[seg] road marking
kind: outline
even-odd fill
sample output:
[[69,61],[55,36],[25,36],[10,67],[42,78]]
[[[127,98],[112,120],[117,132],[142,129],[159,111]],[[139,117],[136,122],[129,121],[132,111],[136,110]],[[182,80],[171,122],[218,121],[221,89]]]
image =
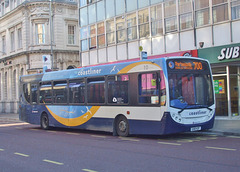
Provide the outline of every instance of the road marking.
[[79,135],[81,134],[77,133],[66,132],[66,134],[73,135]]
[[182,144],[176,143],[164,142],[159,142],[157,143],[162,144],[171,145],[180,146]]
[[29,130],[35,131],[39,131],[41,129],[31,129]]
[[57,133],[57,131],[46,131],[49,133]]
[[97,172],[97,171],[86,169],[82,169],[82,171],[91,172]]
[[12,124],[1,124],[0,127],[8,127],[13,126],[24,125],[28,125],[28,123],[16,123]]
[[64,163],[56,162],[58,161],[53,161],[45,159],[42,161],[46,162],[58,165],[64,165]]
[[232,138],[236,138],[240,139],[240,136],[228,136],[226,137]]
[[16,152],[13,154],[25,157],[29,157],[29,155]]
[[0,149],[0,151],[4,151],[4,149]]
[[227,148],[215,147],[209,147],[207,146],[204,148],[211,149],[223,150],[230,151],[236,151],[236,149]]
[[102,138],[106,138],[106,136],[94,135],[90,135],[93,137]]
[[132,141],[137,142],[141,140],[139,140],[130,138],[120,137],[118,137],[122,140],[127,141]]

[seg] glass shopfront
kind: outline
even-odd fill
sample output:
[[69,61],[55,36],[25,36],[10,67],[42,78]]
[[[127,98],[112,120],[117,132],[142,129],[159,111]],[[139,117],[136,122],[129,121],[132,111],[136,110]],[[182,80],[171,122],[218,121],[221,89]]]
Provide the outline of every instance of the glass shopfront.
[[228,45],[216,47],[207,48],[198,50],[198,56],[206,59],[210,62],[212,69],[214,84],[215,95],[216,101],[216,117],[222,117],[236,119],[240,119],[240,93],[239,89],[240,85],[240,44],[231,44],[233,45]]
[[226,66],[222,67],[216,67],[212,68],[214,84],[216,103],[216,116],[235,117],[239,117],[240,113],[240,98],[239,94],[240,76],[240,67],[238,66]]

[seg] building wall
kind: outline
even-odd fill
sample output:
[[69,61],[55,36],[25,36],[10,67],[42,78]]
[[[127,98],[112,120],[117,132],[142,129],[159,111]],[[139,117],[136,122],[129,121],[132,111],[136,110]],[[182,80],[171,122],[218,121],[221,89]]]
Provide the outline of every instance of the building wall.
[[[81,0],[79,5],[80,43],[80,50],[82,66],[93,65],[99,63],[113,62],[113,61],[137,59],[140,57],[139,46],[143,46],[143,50],[147,52],[148,56],[153,56],[161,54],[165,54],[182,51],[225,45],[239,42],[240,33],[237,28],[239,28],[240,10],[240,4],[239,0],[229,0],[217,1],[211,0],[207,1],[195,0],[149,0],[147,1],[137,0],[133,2],[130,0],[92,0],[94,1]],[[118,38],[120,30],[125,39],[121,40]],[[101,33],[104,37],[104,42],[99,42]],[[109,42],[109,37],[112,32],[112,37]],[[200,47],[200,43],[203,43],[203,47]],[[102,22],[103,26],[99,27]],[[135,33],[136,37],[132,38]],[[103,17],[99,17],[100,13]],[[122,19],[123,24],[120,24]],[[102,30],[104,31],[103,35]]]
[[[1,1],[0,24],[0,100],[0,112],[14,113],[18,112],[19,82],[19,77],[22,75],[34,74],[35,73],[42,72],[43,64],[43,55],[51,55],[50,18],[49,1],[11,1],[16,3],[5,7],[3,14],[2,3],[6,3],[6,1]],[[80,66],[79,60],[78,15],[77,3],[73,1],[56,1],[58,0],[52,2],[53,25],[53,39],[52,43],[53,61],[53,70],[61,70],[66,69],[70,66],[76,67]],[[42,37],[38,35],[38,23],[44,28],[44,33]],[[40,37],[44,39],[44,42],[39,42]],[[72,30],[70,33],[69,25]],[[71,32],[71,39],[69,39],[70,35]]]

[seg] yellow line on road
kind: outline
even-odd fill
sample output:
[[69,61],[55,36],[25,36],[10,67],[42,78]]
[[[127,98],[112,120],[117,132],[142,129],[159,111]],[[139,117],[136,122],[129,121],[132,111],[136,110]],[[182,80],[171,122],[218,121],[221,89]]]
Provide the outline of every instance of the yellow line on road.
[[46,131],[49,133],[57,133],[57,131]]
[[223,150],[230,151],[236,151],[236,149],[228,148],[214,147],[209,147],[207,146],[204,148],[211,149]]
[[81,134],[77,133],[66,132],[66,134],[71,135],[79,135]]
[[161,144],[171,145],[180,146],[182,144],[176,143],[164,142],[157,142]]
[[0,151],[4,151],[4,149],[0,149]]
[[86,169],[82,169],[82,171],[91,172],[97,172],[97,171]]
[[139,140],[130,138],[120,137],[118,137],[122,140],[127,141],[132,141],[137,142],[141,140]]
[[93,137],[102,138],[106,138],[106,136],[94,135],[90,135]]
[[29,155],[16,152],[13,154],[25,157],[29,157]]
[[58,165],[64,165],[64,163],[62,163],[58,162],[45,159],[42,161],[46,162]]
[[35,131],[39,131],[41,129],[31,129],[29,130]]
[[13,126],[24,125],[28,125],[28,123],[14,123],[10,124],[0,124],[0,127],[8,127]]

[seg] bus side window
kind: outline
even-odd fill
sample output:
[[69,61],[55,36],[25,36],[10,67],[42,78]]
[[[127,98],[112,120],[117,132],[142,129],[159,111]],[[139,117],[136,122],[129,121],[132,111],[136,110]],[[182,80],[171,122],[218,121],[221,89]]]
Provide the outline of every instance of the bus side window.
[[47,81],[49,82],[44,82],[40,83],[40,87],[39,98],[39,102],[41,103],[45,103],[43,104],[48,103],[52,103],[52,86],[51,81]]
[[69,103],[84,103],[85,101],[85,83],[83,79],[77,79],[75,80],[69,80]]
[[34,104],[37,104],[37,96],[38,84],[31,84],[31,89],[32,101],[30,101]]
[[139,85],[139,103],[142,104],[159,104],[159,91],[158,74],[155,72],[151,72],[153,73],[146,73],[140,74],[138,79]]
[[165,106],[166,104],[166,86],[164,76],[164,74],[162,70],[160,72],[160,102],[161,106]]
[[53,97],[54,103],[67,103],[67,81],[54,81],[53,84]]
[[108,103],[111,104],[127,104],[128,102],[128,86],[129,76],[127,75],[121,75],[117,76],[109,76],[108,79]]
[[88,78],[87,81],[87,97],[88,103],[105,103],[105,78],[103,77],[100,77],[96,78]]

